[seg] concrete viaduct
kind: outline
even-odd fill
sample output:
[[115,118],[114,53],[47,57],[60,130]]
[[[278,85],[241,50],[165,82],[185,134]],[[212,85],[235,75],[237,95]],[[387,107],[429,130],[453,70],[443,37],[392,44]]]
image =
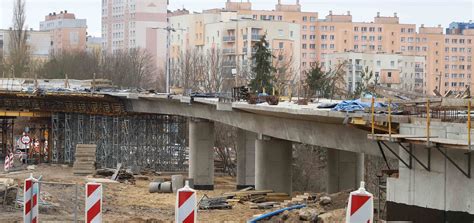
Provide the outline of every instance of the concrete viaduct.
[[213,189],[213,154],[214,130],[213,123],[218,122],[239,128],[238,140],[237,175],[237,187],[254,186],[258,189],[270,189],[281,192],[291,193],[291,174],[292,142],[302,143],[329,148],[328,157],[328,171],[327,188],[328,192],[337,192],[345,189],[356,188],[359,182],[364,176],[364,154],[381,156],[376,142],[367,140],[367,132],[344,124],[346,118],[360,115],[340,113],[326,110],[304,109],[276,106],[250,105],[245,102],[219,103],[216,99],[194,98],[192,102],[190,98],[178,96],[172,98],[162,97],[134,97],[127,96],[127,110],[139,113],[155,113],[190,117],[189,128],[189,140],[190,154],[189,177],[194,179],[196,189]]

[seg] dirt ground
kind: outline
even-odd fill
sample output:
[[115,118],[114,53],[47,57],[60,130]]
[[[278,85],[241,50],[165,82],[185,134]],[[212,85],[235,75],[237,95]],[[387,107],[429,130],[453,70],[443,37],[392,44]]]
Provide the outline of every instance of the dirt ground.
[[[103,212],[105,222],[171,222],[174,218],[174,209],[176,200],[176,196],[172,193],[168,194],[148,193],[148,185],[152,180],[164,176],[152,175],[141,175],[136,178],[136,184],[124,183],[104,183]],[[35,170],[27,170],[5,174],[0,171],[0,178],[4,177],[13,178],[22,186],[24,179],[31,174],[35,177],[42,176],[42,181],[50,182],[69,183],[78,183],[77,192],[75,185],[61,185],[48,183],[41,186],[40,216],[40,221],[50,221],[69,222],[74,219],[74,211],[75,203],[78,202],[77,216],[79,220],[84,220],[84,185],[86,182],[86,177],[76,176],[72,175],[72,168],[64,165],[43,165],[36,166]],[[255,215],[262,214],[272,210],[258,210],[252,209],[247,205],[237,203],[229,210],[200,210],[197,215],[200,222],[245,222],[250,219]],[[230,177],[216,177],[215,183],[216,189],[213,191],[198,191],[198,199],[205,194],[211,197],[221,195],[226,192],[233,191],[235,187],[235,179]],[[0,204],[0,222],[22,222],[22,209],[10,206],[2,207]],[[333,210],[344,207],[344,200],[347,201],[347,195],[342,199],[335,199]],[[76,193],[78,194],[76,202]]]

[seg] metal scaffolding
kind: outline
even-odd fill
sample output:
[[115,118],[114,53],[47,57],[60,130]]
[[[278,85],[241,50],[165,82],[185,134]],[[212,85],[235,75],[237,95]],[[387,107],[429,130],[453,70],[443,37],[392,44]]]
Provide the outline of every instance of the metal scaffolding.
[[127,167],[137,167],[140,169],[151,169],[157,171],[185,171],[187,168],[186,135],[187,129],[187,122],[185,117],[161,115],[141,115],[107,116],[66,113],[54,113],[52,116],[52,161],[55,163],[61,163],[72,164],[74,161],[75,145],[82,143],[89,143],[97,145],[96,159],[98,167],[115,168],[118,162]]

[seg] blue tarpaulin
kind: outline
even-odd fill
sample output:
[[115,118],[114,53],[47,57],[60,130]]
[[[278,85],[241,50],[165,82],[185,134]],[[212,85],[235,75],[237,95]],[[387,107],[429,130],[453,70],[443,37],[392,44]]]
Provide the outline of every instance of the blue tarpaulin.
[[[332,109],[334,111],[354,112],[355,111],[363,111],[366,109],[364,108],[369,108],[371,107],[371,103],[369,102],[363,102],[359,99],[355,100],[346,100],[341,102]],[[378,102],[375,102],[374,105],[375,108],[380,108],[387,107],[387,104]]]

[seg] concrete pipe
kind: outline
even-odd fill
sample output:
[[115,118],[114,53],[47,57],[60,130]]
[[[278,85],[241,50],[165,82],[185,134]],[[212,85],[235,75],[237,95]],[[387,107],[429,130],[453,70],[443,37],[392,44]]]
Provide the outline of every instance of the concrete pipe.
[[171,193],[172,191],[171,182],[151,182],[149,185],[149,192],[152,193]]

